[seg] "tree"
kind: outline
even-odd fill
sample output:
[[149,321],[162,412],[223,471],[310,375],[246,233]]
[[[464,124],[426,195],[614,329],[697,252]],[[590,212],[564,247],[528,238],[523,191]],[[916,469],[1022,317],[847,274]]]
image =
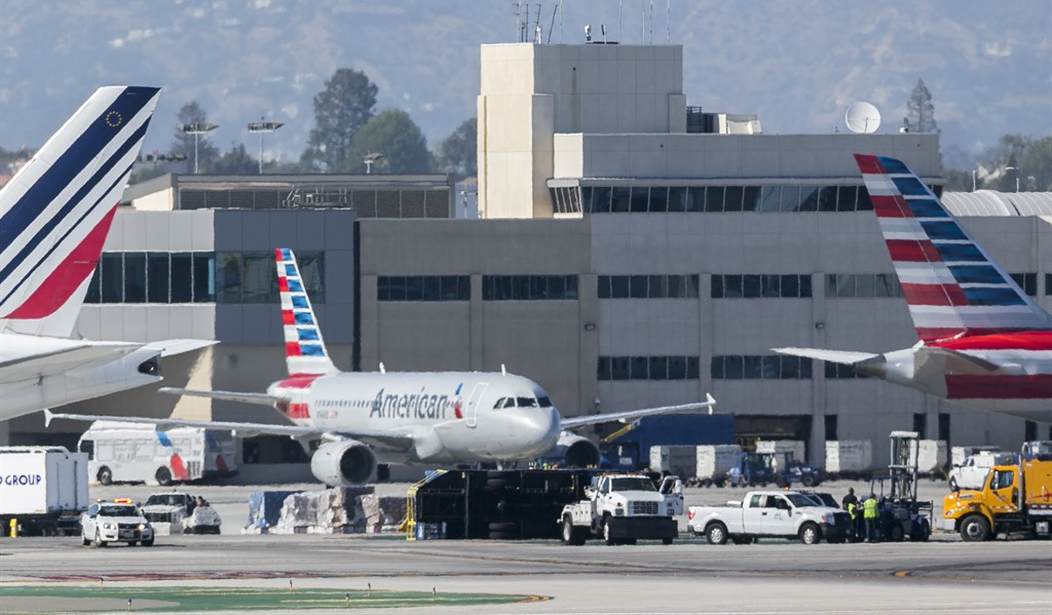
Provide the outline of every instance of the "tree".
[[907,120],[911,131],[924,133],[937,131],[937,127],[934,112],[931,93],[921,78],[913,89],[907,104]]
[[361,71],[342,67],[336,71],[330,79],[325,82],[324,89],[314,97],[315,126],[310,131],[307,148],[300,159],[305,169],[331,172],[347,168],[354,135],[373,117],[378,89]]
[[[185,155],[188,172],[193,172],[195,159],[194,135],[185,134],[181,129],[184,124],[208,122],[207,114],[198,102],[192,100],[183,105],[177,113],[177,126],[170,152],[171,155]],[[199,135],[197,149],[199,171],[208,172],[212,164],[219,156],[219,150],[211,142],[206,135]]]
[[259,171],[258,160],[254,158],[248,152],[244,144],[232,145],[230,149],[217,159],[210,168],[210,172],[216,174],[232,175],[247,174],[255,174]]
[[462,176],[475,176],[477,172],[477,122],[475,117],[465,121],[440,144],[437,157],[439,168],[444,171]]
[[350,154],[343,169],[348,172],[365,172],[365,166],[363,160],[366,155],[376,153],[380,154],[384,157],[374,166],[372,170],[393,173],[410,173],[429,172],[432,166],[432,159],[422,132],[405,111],[394,109],[382,111],[374,117],[356,133],[353,140]]

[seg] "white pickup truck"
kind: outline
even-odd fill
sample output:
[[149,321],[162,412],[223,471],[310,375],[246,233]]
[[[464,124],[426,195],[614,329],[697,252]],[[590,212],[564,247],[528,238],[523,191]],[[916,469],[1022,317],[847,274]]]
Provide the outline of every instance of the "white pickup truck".
[[799,540],[805,544],[814,544],[824,539],[828,542],[844,542],[850,522],[849,514],[840,509],[821,505],[819,500],[805,494],[793,491],[753,491],[747,493],[742,502],[732,501],[720,507],[691,506],[688,511],[688,528],[697,536],[705,535],[710,544],[725,544],[728,539],[737,544],[748,544],[760,537],[779,537]]
[[671,544],[678,533],[678,524],[674,516],[682,514],[683,504],[682,482],[675,476],[666,476],[658,488],[649,477],[630,474],[612,474],[599,477],[593,485],[585,488],[586,499],[574,504],[566,504],[558,521],[561,525],[561,533],[564,544],[581,546],[591,536],[599,536],[608,544],[633,544],[639,539],[661,540],[665,544]]

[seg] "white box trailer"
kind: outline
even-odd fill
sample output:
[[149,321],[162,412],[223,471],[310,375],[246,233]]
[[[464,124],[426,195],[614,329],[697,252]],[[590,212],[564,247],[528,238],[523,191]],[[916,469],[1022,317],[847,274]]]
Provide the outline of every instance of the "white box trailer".
[[650,447],[650,468],[652,472],[674,474],[685,480],[694,478],[696,473],[696,452],[697,446],[691,445],[660,445]]
[[700,484],[707,487],[715,484],[721,487],[730,470],[740,465],[742,454],[742,448],[738,445],[704,445],[696,447],[696,462],[695,479]]
[[947,464],[948,455],[947,444],[945,440],[918,440],[916,449],[911,449],[910,463],[914,461],[914,450],[916,450],[916,461],[919,474],[927,476],[944,476]]
[[185,482],[236,474],[237,467],[235,442],[230,432],[208,430],[201,428],[183,427],[160,431],[149,425],[104,421],[95,421],[83,435],[78,444],[78,450],[87,453],[90,459],[88,469],[90,481],[105,485],[115,482],[141,482],[158,485],[169,485],[175,482]]
[[63,447],[0,447],[0,535],[9,535],[12,520],[16,521],[20,534],[35,535],[49,535],[79,532],[79,514],[89,506],[88,483],[88,457],[81,453],[72,453]]
[[859,478],[872,473],[872,442],[868,440],[833,440],[825,442],[825,471],[830,477]]

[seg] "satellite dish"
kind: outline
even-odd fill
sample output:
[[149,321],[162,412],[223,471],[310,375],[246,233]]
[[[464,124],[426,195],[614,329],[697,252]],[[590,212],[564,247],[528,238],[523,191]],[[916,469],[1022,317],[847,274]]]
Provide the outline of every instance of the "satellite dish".
[[880,125],[881,121],[881,117],[879,111],[872,103],[862,101],[851,104],[845,113],[845,123],[850,131],[857,134],[871,134],[876,132]]

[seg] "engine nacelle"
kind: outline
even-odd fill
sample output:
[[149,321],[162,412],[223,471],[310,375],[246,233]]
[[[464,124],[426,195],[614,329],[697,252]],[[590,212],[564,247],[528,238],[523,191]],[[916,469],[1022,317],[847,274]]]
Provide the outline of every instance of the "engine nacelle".
[[562,432],[552,454],[562,460],[561,466],[577,468],[597,467],[600,462],[600,452],[598,446],[587,438],[573,433]]
[[311,457],[311,471],[316,478],[329,486],[347,486],[363,484],[373,475],[377,465],[377,460],[371,448],[361,442],[353,440],[342,440],[322,444]]

